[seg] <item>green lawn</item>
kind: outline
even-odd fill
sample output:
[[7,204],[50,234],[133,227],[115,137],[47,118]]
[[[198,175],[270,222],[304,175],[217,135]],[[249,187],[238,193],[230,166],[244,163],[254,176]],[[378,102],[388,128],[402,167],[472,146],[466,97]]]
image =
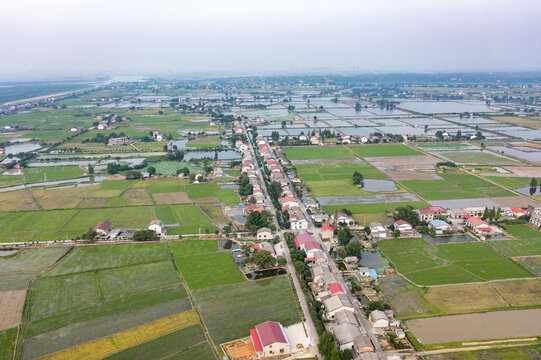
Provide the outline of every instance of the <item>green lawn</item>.
[[531,277],[532,275],[510,260],[500,255],[488,245],[483,243],[460,243],[431,245],[423,239],[387,239],[377,243],[380,249],[393,263],[400,273],[418,285],[438,285],[488,281],[502,279]]
[[4,331],[0,331],[0,360],[12,360],[13,356],[14,349],[17,336],[17,328],[12,328]]
[[289,160],[296,160],[319,159],[346,158],[355,158],[355,155],[353,154],[344,147],[340,146],[330,146],[320,147],[312,146],[310,147],[296,147],[284,148],[283,150]]
[[442,200],[472,198],[493,197],[515,196],[515,194],[472,175],[461,173],[441,173],[442,180],[412,180],[402,181],[402,184],[416,193],[426,200]]
[[292,289],[286,276],[280,276],[256,281],[248,281],[230,286],[219,286],[195,291],[195,297],[201,311],[206,324],[215,343],[219,343],[245,337],[254,326],[265,321],[277,321],[287,326],[299,321],[299,316],[296,305],[296,300]]
[[384,203],[362,204],[329,205],[323,206],[322,207],[327,214],[331,214],[335,212],[345,208],[349,210],[354,214],[366,214],[385,213],[389,213],[395,211],[399,207],[407,206],[411,206],[416,209],[424,208],[427,206],[424,202],[419,201],[415,202],[404,202]]
[[401,156],[409,156],[424,155],[424,154],[403,144],[384,144],[380,145],[353,145],[347,147],[355,153],[362,158],[369,157],[378,157]]
[[232,258],[229,254],[221,252],[217,252],[200,255],[194,255],[190,256],[176,257],[177,266],[178,266],[189,287],[194,290],[206,288],[221,285],[241,283],[247,281],[244,277]]
[[85,174],[78,166],[46,166],[42,167],[24,168],[25,179],[26,183],[30,183],[61,180],[76,178]]

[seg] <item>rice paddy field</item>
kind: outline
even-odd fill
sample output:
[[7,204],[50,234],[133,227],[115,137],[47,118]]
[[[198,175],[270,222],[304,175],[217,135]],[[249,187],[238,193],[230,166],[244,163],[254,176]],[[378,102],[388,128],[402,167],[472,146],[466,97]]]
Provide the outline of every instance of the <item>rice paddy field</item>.
[[[40,271],[65,255],[58,263],[39,277],[29,297],[20,336],[22,359],[33,359],[41,357],[48,359],[76,358],[141,359],[156,358],[156,353],[165,358],[192,359],[215,358],[215,346],[224,341],[246,336],[256,324],[269,320],[281,321],[286,325],[298,322],[299,318],[295,297],[287,276],[279,276],[251,282],[245,278],[229,254],[220,251],[216,240],[192,240],[167,243],[86,246],[72,248],[30,249],[5,259],[0,258],[0,273],[26,268],[35,272]],[[12,332],[0,332],[0,341],[13,349]],[[203,323],[210,329],[212,343],[204,336]],[[193,292],[193,303],[189,300],[187,288]],[[193,310],[192,303],[198,308],[203,317]]]
[[313,146],[309,147],[298,147],[284,148],[283,150],[289,160],[297,160],[320,159],[347,158],[355,158],[355,155],[346,148],[341,146],[328,146],[322,147]]
[[347,147],[361,158],[371,157],[402,156],[410,156],[423,155],[422,153],[405,145],[401,144],[391,144],[387,145],[352,145]]
[[426,200],[440,200],[461,199],[487,197],[495,197],[514,196],[516,195],[505,189],[472,175],[458,172],[445,172],[438,174],[444,179],[440,180],[406,180],[402,181],[403,185]]
[[520,161],[494,153],[490,151],[474,150],[466,150],[454,151],[448,150],[450,151],[431,151],[432,154],[439,157],[453,162],[459,165],[490,165],[494,166],[498,165],[505,166],[522,165]]
[[507,232],[516,238],[516,240],[492,240],[490,244],[510,257],[525,256],[530,256],[541,255],[541,233],[528,227],[525,225],[509,225],[504,228]]
[[411,206],[415,209],[419,209],[424,208],[428,205],[420,200],[415,202],[397,202],[385,203],[363,204],[355,204],[333,205],[327,205],[322,207],[327,214],[331,214],[344,208],[350,210],[354,214],[364,214],[387,213],[391,213],[395,211],[398,207]]
[[505,279],[526,278],[535,276],[509,259],[499,254],[488,245],[481,243],[458,243],[433,245],[421,238],[416,239],[386,239],[378,243],[379,248],[394,265],[400,273],[417,285],[423,286],[466,283]]
[[[128,229],[145,229],[149,222],[157,217],[166,224],[172,224],[171,234],[176,235],[181,234],[214,233],[216,228],[209,219],[194,202],[214,203],[216,208],[212,208],[212,215],[216,218],[222,214],[222,205],[239,204],[239,196],[231,189],[223,189],[215,183],[189,184],[187,180],[175,179],[166,180],[128,181],[117,180],[104,182],[95,186],[46,189],[41,187],[23,190],[0,193],[0,200],[3,205],[0,211],[0,236],[3,242],[59,240],[77,237],[102,221],[109,221],[116,227]],[[30,222],[33,227],[23,226]]]

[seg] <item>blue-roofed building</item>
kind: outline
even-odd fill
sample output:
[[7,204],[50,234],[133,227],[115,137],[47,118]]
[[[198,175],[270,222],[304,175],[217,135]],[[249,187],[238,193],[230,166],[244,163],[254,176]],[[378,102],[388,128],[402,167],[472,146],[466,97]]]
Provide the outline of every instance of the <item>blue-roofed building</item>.
[[379,277],[378,276],[377,271],[374,269],[370,269],[370,277],[375,278]]
[[441,234],[445,232],[451,231],[451,226],[447,223],[444,221],[437,219],[429,222],[429,228],[432,228],[435,232],[437,234]]

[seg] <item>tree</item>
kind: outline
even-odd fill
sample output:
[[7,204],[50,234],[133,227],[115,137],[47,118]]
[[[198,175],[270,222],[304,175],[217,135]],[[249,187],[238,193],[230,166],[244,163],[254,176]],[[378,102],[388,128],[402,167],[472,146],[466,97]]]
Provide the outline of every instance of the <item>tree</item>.
[[280,136],[278,131],[273,131],[271,134],[271,139],[274,141],[278,141]]
[[223,227],[223,231],[225,235],[229,235],[232,231],[232,225],[230,222],[229,224]]
[[250,257],[253,249],[253,246],[250,244],[242,244],[240,248],[244,256],[249,257]]
[[107,166],[107,170],[106,170],[108,174],[112,175],[113,174],[117,174],[119,170],[120,165],[119,164],[115,162],[116,163],[108,163]]
[[285,266],[287,264],[287,260],[283,257],[282,257],[278,259],[278,264],[281,266]]
[[533,187],[537,187],[538,183],[536,178],[532,178],[530,182],[530,186]]
[[393,215],[393,219],[396,221],[398,220],[402,220],[406,221],[413,226],[418,225],[419,223],[419,216],[417,212],[413,210],[413,206],[407,206],[405,207],[398,207]]
[[456,134],[456,138],[457,140],[461,140],[462,137],[461,130],[458,130]]
[[127,171],[126,174],[126,180],[138,180],[142,178],[142,176],[140,172],[134,171]]
[[94,240],[97,236],[97,234],[95,230],[91,229],[81,235],[81,239],[86,240]]
[[90,164],[88,164],[88,173],[90,174],[94,174],[94,167]]
[[366,235],[370,235],[371,233],[371,228],[369,226],[365,226],[364,229],[363,229],[366,234]]
[[347,257],[348,253],[347,255],[347,250],[343,247],[339,247],[336,249],[336,253],[342,258],[343,258]]
[[350,349],[345,349],[344,351],[343,349],[341,356],[341,360],[349,360],[353,359],[353,357],[352,353]]
[[355,105],[355,111],[360,111],[362,110],[362,106],[358,101]]
[[272,256],[270,252],[266,250],[263,250],[256,253],[253,258],[256,265],[260,268],[266,268],[274,266],[276,263],[276,259]]
[[394,230],[393,233],[392,233],[395,238],[396,238],[400,237],[400,233],[401,234],[399,230]]
[[487,207],[485,207],[483,214],[481,218],[483,220],[487,219],[489,216],[489,211]]
[[141,231],[136,231],[133,236],[133,240],[136,241],[155,241],[159,240],[159,236],[152,230],[139,230]]
[[338,232],[338,241],[340,245],[344,246],[350,241],[351,237],[351,233],[349,228],[347,227],[342,227]]
[[155,175],[156,171],[155,167],[151,166],[150,165],[147,169],[147,171],[148,171],[150,175]]
[[496,218],[496,209],[494,207],[489,211],[488,216],[488,217],[491,221],[492,220]]
[[427,133],[428,131],[428,125],[424,125],[424,132]]
[[353,184],[356,185],[363,185],[364,180],[363,179],[363,175],[357,171],[356,170],[353,174]]
[[435,135],[438,139],[442,140],[440,139],[443,139],[443,132],[441,130],[437,130],[439,131],[436,131]]
[[359,258],[360,260],[362,248],[358,241],[352,240],[350,240],[345,247],[345,249],[347,253],[348,256],[355,256]]

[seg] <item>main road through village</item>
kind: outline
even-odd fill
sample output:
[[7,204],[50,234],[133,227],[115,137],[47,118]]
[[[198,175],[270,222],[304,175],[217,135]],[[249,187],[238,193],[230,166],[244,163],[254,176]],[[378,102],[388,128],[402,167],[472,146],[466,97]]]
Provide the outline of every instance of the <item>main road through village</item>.
[[[295,199],[308,222],[308,228],[307,232],[311,233],[316,241],[320,244],[328,260],[328,264],[331,270],[337,277],[342,287],[354,306],[356,314],[361,323],[361,331],[370,338],[378,357],[383,360],[387,358],[383,350],[379,344],[369,321],[366,319],[357,299],[351,292],[340,272],[337,265],[328,252],[327,247],[323,243],[308,213],[304,204],[298,197],[288,179],[288,184]],[[287,261],[287,266],[293,280],[298,297],[305,317],[309,335],[316,354],[321,358],[317,349],[318,337],[317,332],[309,311],[306,300],[298,279],[295,275],[295,270],[291,260],[288,246],[283,235],[283,229],[277,232],[281,239]],[[246,130],[244,123],[242,123],[243,129],[248,141],[249,148],[254,160],[255,169],[257,173],[261,187],[265,194],[265,198],[266,206],[270,209],[272,214],[277,213],[268,193],[257,158],[251,136]],[[286,174],[280,161],[277,161],[283,174]],[[277,220],[274,218],[275,228],[280,229]],[[273,149],[269,146],[270,151],[276,156]]]

